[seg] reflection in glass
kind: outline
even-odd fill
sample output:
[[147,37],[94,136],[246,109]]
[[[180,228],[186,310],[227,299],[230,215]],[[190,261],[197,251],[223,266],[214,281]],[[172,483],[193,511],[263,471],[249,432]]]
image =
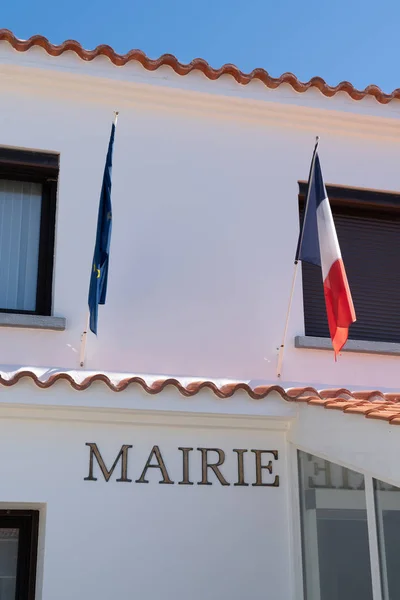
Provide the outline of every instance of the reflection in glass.
[[305,600],[372,600],[372,591],[364,479],[363,475],[309,454],[299,452],[300,489],[305,595]]
[[16,594],[16,584],[17,566],[18,552],[19,530],[14,528],[0,528],[0,600],[15,600]]
[[398,600],[400,597],[400,554],[399,550],[400,528],[400,488],[385,483],[378,480],[374,480],[375,503],[378,532],[379,551],[380,555],[383,596],[385,600]]

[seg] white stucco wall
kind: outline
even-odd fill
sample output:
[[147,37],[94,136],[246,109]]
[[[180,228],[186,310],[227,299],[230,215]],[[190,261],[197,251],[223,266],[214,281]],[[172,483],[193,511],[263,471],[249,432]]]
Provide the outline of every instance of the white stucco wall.
[[[100,310],[99,338],[89,337],[87,349],[87,367],[93,369],[191,375],[273,381],[276,377],[277,348],[281,340],[298,230],[297,181],[307,178],[315,134],[321,134],[320,152],[325,180],[334,184],[390,190],[400,189],[398,101],[385,107],[370,99],[355,103],[342,93],[329,100],[315,90],[299,95],[286,85],[272,92],[259,83],[239,87],[229,76],[213,83],[197,72],[183,79],[166,67],[151,74],[135,63],[116,69],[105,57],[86,64],[71,53],[53,59],[37,48],[20,55],[3,42],[0,46],[2,85],[0,120],[2,145],[60,151],[60,166],[54,290],[54,314],[68,318],[65,333],[1,330],[0,364],[77,367],[80,336],[85,320],[88,279],[93,249],[98,199],[113,109],[120,109],[114,159],[113,190],[113,231],[108,301]],[[290,323],[283,375],[284,383],[376,388],[397,387],[397,358],[346,354],[335,365],[331,353],[293,349],[293,336],[304,333],[301,286],[299,277]]]
[[[147,410],[137,411],[87,407],[117,397],[99,385],[95,390],[77,393],[62,384],[51,390],[38,390],[27,382],[9,390],[8,401],[0,404],[0,476],[3,482],[0,492],[0,506],[18,507],[22,504],[41,508],[41,532],[38,568],[38,600],[96,597],[100,600],[129,597],[133,594],[151,600],[163,597],[203,599],[263,599],[267,593],[275,599],[290,599],[294,591],[290,491],[285,437],[288,424],[282,417],[221,417],[181,411],[168,414],[153,410],[157,400],[150,400]],[[133,445],[128,454],[128,476],[133,482],[116,482],[121,473],[119,464],[107,484],[94,460],[94,474],[98,481],[84,481],[89,474],[89,442],[96,443],[109,469],[123,444]],[[198,447],[221,448],[227,455],[220,471],[231,486],[222,486],[210,470],[209,480],[213,484],[201,486],[201,456]],[[280,487],[253,487],[256,478],[255,459],[251,449],[278,450],[278,461],[268,454],[263,456],[263,465],[272,459],[273,474],[263,470],[263,482],[271,482],[279,475]],[[137,483],[153,445],[158,446],[173,484],[160,485],[159,469],[148,469],[146,477],[150,483]],[[193,448],[189,458],[191,486],[178,484],[182,479],[182,453],[177,447]],[[247,487],[236,486],[238,467],[234,448],[248,449],[244,456],[244,470]],[[122,393],[126,403],[142,402],[146,396],[137,389]],[[202,399],[217,409],[219,402],[206,391],[191,409],[199,411]],[[172,391],[163,400],[178,400],[178,395]],[[69,408],[45,406],[52,402]],[[286,407],[273,399],[271,405]]]
[[[197,73],[181,79],[166,67],[150,74],[134,62],[119,70],[103,58],[85,64],[72,53],[53,59],[37,48],[22,55],[0,42],[0,145],[60,152],[54,287],[54,315],[67,317],[65,333],[11,329],[0,330],[0,365],[77,369],[80,337],[84,324],[100,186],[113,109],[121,111],[115,146],[113,181],[113,230],[108,300],[100,309],[98,338],[88,337],[87,366],[90,370],[243,379],[255,384],[276,379],[277,348],[281,341],[298,232],[297,182],[307,178],[315,134],[321,135],[320,155],[326,183],[394,191],[400,188],[398,161],[400,151],[399,102],[384,107],[369,99],[355,103],[342,93],[329,100],[313,90],[300,96],[286,85],[272,92],[258,82],[242,88],[227,76],[214,83]],[[98,382],[84,392],[74,392],[66,381],[42,391],[25,379],[13,387],[0,386],[0,507],[37,506],[41,511],[38,583],[38,600],[124,597],[193,599],[300,598],[301,564],[297,496],[296,447],[400,486],[396,460],[398,428],[321,408],[286,403],[275,394],[262,401],[252,400],[242,391],[223,401],[207,390],[185,399],[172,387],[153,397],[134,385],[117,395]],[[293,337],[304,332],[300,276],[290,321],[282,384],[398,389],[397,357],[344,354],[335,365],[332,353],[293,349]],[[213,486],[200,486],[200,447],[221,448],[227,455],[221,470],[231,484],[236,481],[237,461],[233,448],[249,449],[245,456],[246,481],[255,481],[253,449],[275,449],[280,453],[274,469],[281,479],[279,488],[223,486],[211,475]],[[158,470],[148,470],[150,484],[104,481],[96,465],[98,482],[87,481],[90,442],[95,442],[109,468],[123,444],[131,444],[128,473],[133,480],[138,479],[152,447],[158,444],[174,485],[159,485]],[[190,456],[193,486],[179,486],[183,458],[178,446],[195,448]]]
[[[85,392],[74,391],[66,381],[42,391],[27,379],[10,388],[0,387],[0,480],[0,508],[35,508],[40,510],[40,528],[37,589],[37,600],[83,598],[94,594],[99,600],[137,593],[150,600],[169,595],[179,598],[265,598],[266,593],[276,600],[301,599],[301,555],[296,450],[300,449],[366,475],[400,486],[396,459],[400,429],[355,415],[347,415],[318,407],[286,403],[276,393],[263,400],[252,400],[242,391],[229,400],[218,399],[209,389],[192,398],[185,398],[172,386],[152,397],[135,385],[116,395],[102,383],[96,383]],[[93,473],[97,481],[84,480],[90,475],[88,443],[95,443],[109,470],[123,444],[129,445],[127,475],[133,482],[116,482],[121,476],[120,462],[106,483],[95,458]],[[210,469],[208,479],[213,485],[198,485],[202,477],[200,448],[220,448],[226,455],[220,471],[230,486],[222,486]],[[137,482],[154,445],[158,446],[172,484],[160,485],[160,469],[147,469],[148,484]],[[253,450],[278,450],[277,461],[270,453],[263,455],[262,465],[272,461],[272,475],[263,469],[262,482],[271,483],[278,474],[279,487],[252,486],[257,477]],[[183,462],[180,447],[193,448],[189,455],[189,476],[194,485],[182,485]],[[248,486],[235,486],[238,480],[238,461],[233,449],[244,449],[244,479]],[[324,485],[323,473],[318,475],[318,483]]]

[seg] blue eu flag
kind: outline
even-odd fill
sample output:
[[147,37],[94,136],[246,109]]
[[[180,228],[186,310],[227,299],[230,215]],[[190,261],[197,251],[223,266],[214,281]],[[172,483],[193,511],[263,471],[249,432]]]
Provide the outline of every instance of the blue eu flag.
[[96,239],[90,281],[88,301],[90,316],[90,330],[97,335],[98,313],[98,304],[105,304],[106,299],[109,261],[110,244],[112,225],[111,190],[112,184],[112,160],[115,131],[115,122],[112,126],[105,167],[102,185],[99,207]]

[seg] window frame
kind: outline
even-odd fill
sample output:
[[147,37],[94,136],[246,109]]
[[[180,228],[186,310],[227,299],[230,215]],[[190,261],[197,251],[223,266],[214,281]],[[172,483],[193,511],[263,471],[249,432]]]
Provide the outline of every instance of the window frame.
[[[326,190],[332,210],[333,216],[344,216],[373,219],[377,222],[390,219],[400,222],[400,193],[396,192],[375,190],[366,188],[356,188],[331,184],[326,184]],[[303,335],[305,340],[329,340],[329,333],[318,332],[318,316],[315,321],[310,320],[310,307],[307,296],[314,287],[309,288],[305,285],[308,280],[305,274],[310,267],[302,263],[301,267],[303,315]],[[375,345],[384,349],[383,353],[387,353],[387,346],[398,344],[397,340],[382,338],[376,335],[360,335],[357,323],[357,333],[350,330],[349,341],[357,344],[356,351],[360,351],[360,344],[367,344],[363,351],[368,352],[373,350],[367,345]],[[298,181],[299,190],[298,197],[298,208],[299,228],[302,224],[308,188],[308,181]],[[317,347],[325,349],[331,348],[322,345]],[[349,346],[344,350],[352,350]],[[306,345],[300,347],[310,347]]]
[[[301,528],[301,495],[298,459],[298,453],[302,452],[314,455],[320,458],[334,463],[345,468],[353,469],[355,468],[323,453],[316,453],[315,449],[310,449],[294,443],[290,443],[289,456],[290,472],[292,476],[291,494],[291,505],[292,559],[294,578],[295,597],[299,600],[307,600],[305,588],[305,580],[303,568],[304,560],[303,540]],[[372,591],[373,600],[384,600],[380,557],[379,552],[378,528],[374,487],[372,474],[362,469],[357,469],[358,473],[364,476],[368,534],[371,569]]]
[[0,313],[27,314],[46,316],[52,316],[52,300],[55,236],[57,189],[59,166],[59,155],[55,153],[7,148],[2,147],[0,151],[0,179],[38,183],[42,185],[42,194],[39,245],[38,268],[36,299],[36,309],[32,311],[19,309],[8,309],[0,307]]
[[19,534],[16,583],[16,600],[34,600],[36,591],[37,556],[38,552],[39,522],[39,510],[12,510],[2,509],[0,512],[0,527],[11,528],[19,528]]
[[[334,212],[339,212],[343,214],[353,214],[360,215],[360,210],[364,214],[370,213],[375,218],[379,218],[380,214],[384,213],[386,215],[396,213],[400,216],[400,194],[396,192],[373,190],[365,188],[356,188],[330,184],[326,184],[327,195]],[[298,199],[299,213],[304,208],[307,194],[308,182],[304,181],[298,181],[299,189]]]

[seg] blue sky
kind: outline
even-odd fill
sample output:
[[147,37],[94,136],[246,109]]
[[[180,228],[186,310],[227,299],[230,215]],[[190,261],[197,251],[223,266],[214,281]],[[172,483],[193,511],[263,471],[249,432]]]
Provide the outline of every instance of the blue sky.
[[375,82],[387,93],[400,85],[399,47],[400,0],[266,0],[112,0],[57,0],[3,0],[0,15],[0,27],[11,29],[17,36],[25,39],[39,32],[56,44],[73,37],[90,49],[101,43],[106,43],[122,54],[132,48],[141,48],[153,59],[164,53],[172,53],[185,63],[196,57],[203,57],[215,67],[231,61],[247,72],[256,67],[263,67],[275,77],[289,70],[304,81],[316,75],[322,76],[329,84],[334,85],[343,80],[349,80],[359,88]]

